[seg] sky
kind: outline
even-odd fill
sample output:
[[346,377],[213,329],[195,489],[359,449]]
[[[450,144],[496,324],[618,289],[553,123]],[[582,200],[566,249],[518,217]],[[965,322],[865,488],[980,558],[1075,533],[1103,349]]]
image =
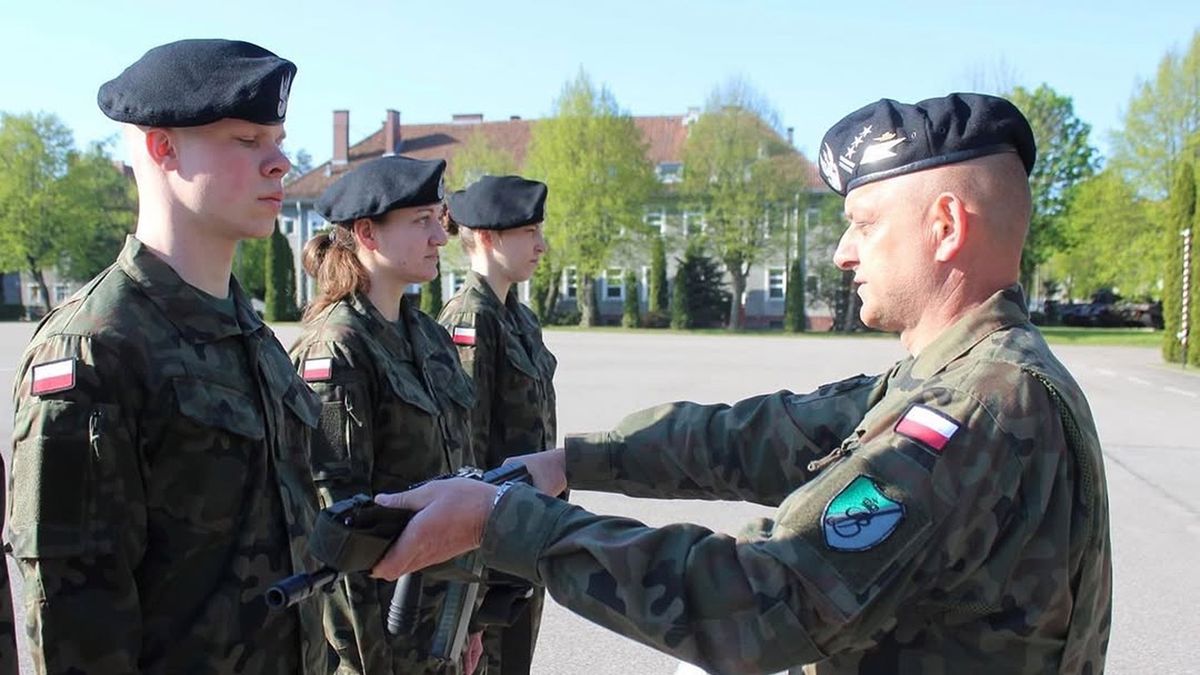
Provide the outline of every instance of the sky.
[[[1047,84],[1073,99],[1077,116],[1093,126],[1092,142],[1104,153],[1140,80],[1150,79],[1167,51],[1182,51],[1200,26],[1200,6],[1194,1],[1058,1],[857,2],[792,0],[592,1],[385,2],[381,0],[318,2],[83,0],[0,0],[0,111],[55,113],[73,130],[79,145],[116,136],[117,126],[98,111],[95,90],[155,45],[182,38],[220,37],[253,41],[298,64],[288,111],[286,149],[308,151],[317,165],[332,154],[332,110],[349,109],[352,144],[378,129],[388,108],[400,110],[402,123],[443,123],[458,113],[482,113],[485,120],[547,117],[564,84],[582,69],[612,92],[622,108],[634,115],[673,115],[703,104],[713,88],[735,77],[748,81],[777,111],[781,128],[793,127],[796,146],[812,159],[824,131],[844,115],[883,96],[910,102],[955,91],[996,92],[998,87]],[[113,155],[125,156],[118,143]]]

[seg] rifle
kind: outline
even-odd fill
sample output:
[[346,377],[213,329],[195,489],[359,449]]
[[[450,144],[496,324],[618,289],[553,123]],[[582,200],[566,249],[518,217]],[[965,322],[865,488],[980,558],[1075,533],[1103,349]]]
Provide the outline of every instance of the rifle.
[[[324,565],[317,572],[293,575],[269,587],[266,593],[266,602],[272,609],[284,609],[308,598],[320,591],[330,591],[344,574],[369,572],[384,555],[394,540],[398,538],[415,513],[376,505],[370,495],[360,494],[333,504],[318,513],[309,542],[309,553]],[[439,567],[440,576],[454,580],[449,585],[430,649],[431,656],[448,661],[457,660],[465,640],[483,572],[483,564],[476,552],[459,559],[458,563]],[[391,635],[410,633],[417,618],[423,582],[421,571],[402,576],[397,582],[387,615],[387,628]],[[523,464],[513,463],[486,472],[470,466],[429,480],[464,477],[498,485],[507,482],[530,482],[531,478]],[[423,481],[408,488],[413,489],[430,481]]]

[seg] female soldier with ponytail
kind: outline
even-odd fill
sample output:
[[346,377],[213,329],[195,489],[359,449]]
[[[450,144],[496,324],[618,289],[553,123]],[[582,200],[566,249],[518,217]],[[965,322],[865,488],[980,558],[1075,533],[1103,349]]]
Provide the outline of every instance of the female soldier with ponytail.
[[[290,352],[295,365],[323,402],[320,432],[312,448],[311,471],[323,505],[361,493],[399,492],[415,482],[458,469],[471,459],[470,413],[474,402],[472,385],[464,375],[454,348],[445,331],[404,297],[406,286],[431,280],[438,272],[438,250],[448,240],[441,224],[443,161],[424,161],[395,156],[373,160],[346,174],[318,199],[316,209],[335,226],[310,240],[304,250],[304,269],[317,280],[318,294],[304,313],[304,332]],[[326,601],[326,635],[338,657],[337,673],[471,673],[480,655],[479,634],[472,635],[460,663],[443,663],[427,655],[448,583],[424,579],[418,623],[408,635],[390,636],[384,628],[394,584],[360,575],[347,575]]]
[[[486,176],[466,189],[448,196],[447,230],[459,235],[472,267],[462,288],[445,306],[438,319],[451,335],[466,371],[473,378],[477,399],[472,421],[476,465],[486,469],[497,467],[511,456],[552,449],[556,443],[556,405],[553,377],[558,363],[544,343],[536,315],[518,301],[516,284],[530,279],[546,247],[542,231],[547,185],[515,176]],[[528,674],[544,599],[544,589],[534,589],[522,580],[490,571],[487,594],[476,620],[484,629],[484,647],[489,675],[521,675]]]

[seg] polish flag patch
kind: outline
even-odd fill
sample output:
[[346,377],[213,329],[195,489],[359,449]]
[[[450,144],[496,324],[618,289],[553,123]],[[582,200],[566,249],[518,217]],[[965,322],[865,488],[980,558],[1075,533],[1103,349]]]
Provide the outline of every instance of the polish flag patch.
[[895,432],[923,444],[939,454],[952,437],[960,429],[960,423],[928,407],[919,404],[911,406],[894,428]]
[[32,366],[32,375],[31,394],[37,396],[56,393],[72,389],[76,383],[76,357],[63,359]]
[[325,381],[330,379],[332,374],[332,357],[325,357],[327,358],[305,359],[302,366],[302,378],[306,381],[310,382]]
[[475,340],[476,332],[475,328],[471,327],[456,326],[451,333],[452,341],[457,345],[471,346],[475,345]]

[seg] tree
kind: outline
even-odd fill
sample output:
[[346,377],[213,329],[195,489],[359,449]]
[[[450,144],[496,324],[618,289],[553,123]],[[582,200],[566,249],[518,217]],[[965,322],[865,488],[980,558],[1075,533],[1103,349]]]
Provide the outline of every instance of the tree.
[[448,190],[459,190],[464,189],[484,175],[508,175],[516,173],[518,168],[515,158],[509,153],[493,145],[486,134],[477,128],[465,141],[462,148],[457,151],[449,163],[446,173],[446,185]]
[[[1164,270],[1163,303],[1164,332],[1163,339],[1163,358],[1169,362],[1182,362],[1186,359],[1179,336],[1183,309],[1182,300],[1182,267],[1183,263],[1181,233],[1188,228],[1194,228],[1197,220],[1197,188],[1193,162],[1184,160],[1174,172],[1174,183],[1169,194],[1169,203],[1163,238],[1166,251],[1166,266]],[[1195,263],[1193,259],[1191,277],[1195,277]],[[1193,295],[1190,302],[1198,302],[1197,298]],[[1198,230],[1192,229],[1193,237]]]
[[644,141],[631,116],[620,108],[611,92],[605,87],[597,88],[583,70],[565,85],[555,104],[554,115],[533,125],[527,171],[530,176],[548,184],[550,192],[546,207],[546,235],[551,251],[549,272],[552,279],[565,265],[577,268],[581,326],[596,325],[594,280],[607,266],[618,243],[642,230],[642,207],[654,186],[653,170],[645,156]]
[[268,266],[267,262],[268,252],[272,238],[264,239],[250,239],[239,241],[233,264],[233,273],[246,293],[253,298],[266,299],[266,282],[268,275]]
[[1032,128],[1037,145],[1037,159],[1030,178],[1033,206],[1030,228],[1023,249],[1021,263],[1021,278],[1026,288],[1030,290],[1036,268],[1052,255],[1066,246],[1064,231],[1065,212],[1074,186],[1093,174],[1098,164],[1097,150],[1089,144],[1090,126],[1075,115],[1071,98],[1061,95],[1045,84],[1032,91],[1020,86],[1013,89],[1007,96],[1026,116]]
[[807,328],[807,320],[805,304],[804,267],[802,258],[797,257],[792,260],[786,279],[784,326],[784,330],[788,332],[804,332]]
[[648,284],[648,313],[652,315],[662,314],[668,309],[669,299],[667,279],[667,264],[664,239],[660,234],[651,238],[651,260]]
[[264,318],[268,321],[293,321],[299,318],[295,300],[295,279],[291,248],[277,224],[269,240],[266,259],[267,269]]
[[686,199],[704,210],[706,227],[703,235],[731,277],[729,328],[734,329],[741,327],[741,303],[750,269],[773,251],[783,230],[782,219],[794,197],[803,187],[808,173],[807,161],[778,134],[777,117],[766,100],[742,80],[734,80],[714,90],[707,103],[705,111],[691,127],[683,153],[684,167],[683,193]]
[[1195,162],[1200,160],[1200,30],[1196,30],[1183,54],[1171,50],[1161,59],[1154,79],[1139,82],[1125,112],[1123,127],[1112,136],[1113,154],[1112,161],[1145,196],[1156,199],[1164,198],[1174,184],[1174,173],[1185,156]]
[[45,307],[53,306],[43,272],[46,267],[59,266],[66,276],[80,279],[92,276],[113,261],[134,219],[134,198],[127,180],[106,155],[103,146],[94,146],[82,154],[75,149],[70,130],[55,116],[47,114],[0,114],[0,269],[27,271],[39,287]]
[[291,169],[285,177],[285,185],[292,182],[311,171],[313,169],[312,158],[306,149],[301,148],[296,151],[294,155],[288,154],[289,159],[292,165]]
[[68,278],[82,281],[94,277],[114,262],[122,249],[125,239],[132,231],[136,219],[137,197],[135,183],[113,162],[104,143],[94,143],[83,153],[73,153],[69,156],[67,172],[61,182],[66,226],[61,243],[60,272]]
[[727,324],[730,307],[729,295],[720,266],[715,259],[706,254],[699,242],[692,242],[687,248],[683,259],[678,261],[672,298],[672,328],[714,327]]
[[640,318],[640,305],[638,295],[638,283],[635,273],[631,270],[626,270],[623,281],[624,291],[622,325],[627,328],[638,328],[641,322]]
[[426,314],[435,318],[439,315],[442,308],[442,287],[441,266],[439,262],[437,275],[431,280],[422,285],[420,295],[420,310]]
[[1044,270],[1044,276],[1065,285],[1070,296],[1086,297],[1103,288],[1118,288],[1125,297],[1147,298],[1159,296],[1158,282],[1162,279],[1163,241],[1157,205],[1139,197],[1135,188],[1120,172],[1110,168],[1078,184],[1074,191],[1063,221],[1064,248],[1052,256]]

